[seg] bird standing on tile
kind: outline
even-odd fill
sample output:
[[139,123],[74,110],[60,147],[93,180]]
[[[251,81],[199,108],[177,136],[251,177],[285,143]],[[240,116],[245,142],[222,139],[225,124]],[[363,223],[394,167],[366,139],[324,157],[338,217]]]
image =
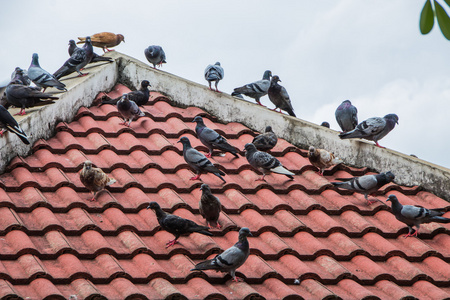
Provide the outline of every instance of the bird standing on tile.
[[268,95],[271,102],[276,106],[273,110],[276,111],[276,109],[280,109],[280,114],[282,109],[283,110],[287,112],[291,116],[292,116],[296,117],[295,113],[294,113],[290,98],[286,90],[283,86],[279,85],[278,82],[282,82],[281,81],[277,75],[276,75],[271,78],[270,86],[268,90]]
[[358,123],[357,112],[357,107],[353,106],[350,100],[344,100],[338,107],[335,112],[336,121],[342,130],[342,132],[346,132],[351,131],[356,127]]
[[222,227],[218,222],[221,210],[221,205],[220,201],[217,197],[212,194],[210,187],[206,184],[202,184],[200,188],[202,192],[201,198],[199,202],[199,209],[200,213],[205,220],[206,218],[206,222],[209,228],[215,227],[219,229]]
[[395,126],[398,122],[399,118],[396,114],[388,114],[382,118],[380,117],[376,117],[370,118],[357,125],[356,128],[351,131],[342,133],[338,136],[342,139],[358,138],[362,138],[368,140],[374,141],[378,147],[385,148],[378,145],[378,140],[380,140],[390,132]]
[[80,175],[80,179],[84,186],[88,189],[93,193],[93,197],[89,200],[94,202],[97,192],[104,190],[106,186],[108,186],[116,182],[116,180],[112,178],[108,177],[108,175],[103,172],[100,168],[93,167],[91,161],[85,161],[82,169]]
[[51,74],[45,70],[40,67],[38,53],[33,53],[32,57],[32,61],[28,69],[28,75],[31,80],[40,88],[44,88],[43,92],[45,92],[46,88],[50,87],[54,87],[59,90],[67,91],[64,84],[59,81]]
[[69,59],[64,63],[62,67],[57,70],[53,75],[58,79],[62,77],[70,74],[76,71],[79,74],[78,77],[88,75],[88,73],[82,73],[81,71],[92,59],[94,55],[93,49],[90,37],[86,37],[86,42],[82,48],[76,48]]
[[[419,229],[421,224],[434,222],[439,223],[450,223],[450,218],[446,218],[441,216],[445,213],[445,208],[435,209],[429,209],[421,207],[410,205],[402,205],[399,201],[395,195],[390,195],[386,201],[391,201],[392,211],[396,219],[404,223],[408,226],[409,233],[403,237],[407,237],[418,236]],[[413,228],[414,225],[417,229],[415,231]]]
[[[122,41],[125,42],[124,36],[121,34],[116,34],[109,32],[100,32],[102,33],[97,33],[90,36],[91,40],[93,46],[97,47],[102,48],[104,52],[115,51],[107,48],[110,47],[108,48],[114,47],[120,44]],[[78,37],[79,41],[76,43],[79,44],[84,43],[88,39],[83,37]]]
[[319,169],[319,175],[323,176],[323,172],[325,168],[331,167],[331,166],[339,164],[343,162],[342,160],[334,156],[334,153],[326,151],[327,150],[321,149],[316,149],[315,147],[311,146],[309,148],[308,157],[311,164]]
[[211,82],[215,81],[215,89],[217,92],[221,92],[218,89],[218,82],[223,79],[224,75],[224,71],[220,64],[220,62],[217,62],[213,65],[208,65],[205,70],[204,73],[205,79],[208,81],[209,85],[209,89],[212,90],[211,86]]
[[120,122],[119,125],[124,125],[128,127],[130,127],[131,122],[141,116],[145,116],[145,115],[139,108],[137,104],[133,101],[129,99],[128,94],[124,93],[122,97],[117,103],[117,108],[118,110],[121,114],[124,120],[121,124]]
[[[93,57],[89,63],[99,62],[104,61],[108,62],[112,62],[114,61],[111,57],[101,56],[97,54],[94,51],[93,56]],[[69,56],[73,56],[71,55],[78,49],[80,49],[76,44],[74,40],[69,40],[69,46],[68,50]]]
[[[151,86],[148,80],[143,80],[141,83],[139,90],[127,93],[128,97],[129,100],[133,101],[139,106],[145,105],[148,102],[150,94],[148,87]],[[104,104],[109,104],[116,105],[118,101],[122,98],[122,96],[114,99],[109,98],[109,96],[105,95],[103,99],[103,96],[100,104],[99,102],[99,106],[103,105]]]
[[46,105],[50,104],[55,102],[50,100],[44,101],[40,99],[60,99],[57,97],[55,97],[50,94],[40,92],[39,88],[22,85],[19,80],[14,80],[6,87],[6,96],[7,102],[11,105],[21,108],[19,113],[16,115],[26,115],[25,109],[30,107]]
[[265,181],[264,177],[271,172],[284,175],[293,180],[293,175],[296,175],[283,167],[279,160],[272,156],[271,154],[257,150],[254,144],[250,143],[245,144],[246,157],[251,166],[263,173],[263,176],[256,180]]
[[255,137],[252,142],[255,146],[257,150],[264,151],[268,151],[272,149],[276,146],[278,138],[277,138],[276,134],[272,131],[272,127],[268,125],[265,129],[265,133],[260,134]]
[[266,70],[263,75],[263,79],[234,89],[234,92],[241,94],[243,94],[249,97],[254,98],[259,105],[263,106],[265,106],[260,103],[260,98],[266,95],[267,94],[271,83],[270,84],[270,79],[272,75],[271,71],[270,70]]
[[195,180],[200,179],[201,173],[211,173],[218,177],[225,183],[227,182],[221,177],[226,174],[217,168],[208,160],[206,156],[201,153],[191,146],[189,139],[186,137],[182,137],[177,143],[182,143],[183,147],[183,155],[185,160],[190,167],[194,169],[197,175],[190,180]]
[[392,172],[388,171],[389,172],[372,175],[365,175],[360,177],[356,177],[344,179],[340,179],[346,181],[342,182],[331,182],[335,187],[351,190],[360,193],[364,194],[365,199],[367,200],[369,205],[376,202],[368,199],[368,195],[374,193],[379,189],[386,184],[392,182],[396,176]]
[[166,56],[164,51],[161,46],[153,45],[151,46],[150,46],[144,50],[144,53],[148,61],[152,64],[153,64],[153,68],[156,69],[156,66],[162,67],[162,63],[166,63]]
[[243,280],[235,275],[236,269],[243,265],[247,259],[250,253],[249,243],[246,236],[253,236],[247,227],[240,228],[238,242],[220,254],[213,258],[213,259],[198,263],[191,271],[200,270],[214,270],[222,272],[227,272],[232,276],[233,281],[238,282]]
[[156,214],[157,219],[159,224],[160,224],[161,228],[174,235],[175,239],[170,241],[166,244],[166,248],[167,248],[176,244],[178,239],[182,235],[188,235],[195,232],[208,236],[212,236],[212,232],[211,234],[208,227],[199,225],[192,221],[163,211],[160,206],[157,202],[152,202],[148,205],[147,209],[152,209]]
[[0,105],[0,128],[3,130],[0,130],[0,137],[2,137],[5,131],[5,129],[15,134],[21,139],[24,144],[30,144],[25,133],[21,128],[17,122],[8,111],[4,106]]
[[228,143],[226,139],[214,130],[209,128],[205,125],[201,116],[196,116],[192,122],[196,122],[197,124],[195,129],[197,136],[200,140],[209,150],[209,153],[205,156],[209,158],[212,157],[213,149],[218,149],[222,151],[232,153],[236,158],[240,157],[237,154],[237,149]]

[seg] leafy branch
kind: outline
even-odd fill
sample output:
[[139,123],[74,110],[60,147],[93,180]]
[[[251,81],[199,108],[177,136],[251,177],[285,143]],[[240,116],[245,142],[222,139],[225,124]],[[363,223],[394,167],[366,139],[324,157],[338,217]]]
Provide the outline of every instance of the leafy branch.
[[[442,33],[447,40],[450,40],[450,18],[444,8],[435,0],[433,0],[433,6],[431,0],[427,0],[422,10],[420,17],[420,30],[423,35],[428,34],[432,29],[434,25],[434,20],[436,16],[439,27]],[[450,7],[450,0],[444,0],[446,4]]]

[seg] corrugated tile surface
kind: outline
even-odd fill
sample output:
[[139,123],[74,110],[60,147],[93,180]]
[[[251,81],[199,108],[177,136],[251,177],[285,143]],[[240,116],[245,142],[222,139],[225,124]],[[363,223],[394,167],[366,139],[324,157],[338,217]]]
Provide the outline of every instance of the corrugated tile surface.
[[[407,231],[406,227],[395,219],[383,202],[391,192],[403,203],[430,207],[450,207],[448,202],[418,188],[389,184],[375,194],[380,201],[369,206],[361,195],[333,188],[330,182],[336,178],[358,176],[371,173],[366,169],[356,169],[342,165],[326,170],[323,178],[306,158],[306,152],[281,139],[272,152],[285,166],[296,174],[293,182],[276,174],[267,176],[267,182],[255,181],[258,177],[243,157],[236,158],[215,156],[212,161],[227,173],[225,184],[210,174],[203,175],[202,180],[210,186],[224,207],[219,220],[223,229],[213,229],[213,237],[195,234],[180,238],[179,244],[166,250],[165,243],[172,235],[161,231],[153,211],[145,209],[150,201],[157,201],[165,210],[203,224],[198,207],[201,181],[191,181],[192,172],[183,159],[181,145],[175,142],[182,136],[187,136],[199,151],[208,151],[195,136],[193,118],[198,115],[204,116],[206,125],[224,135],[230,142],[241,150],[257,134],[239,123],[222,124],[199,108],[180,108],[172,106],[169,100],[157,93],[152,93],[149,103],[143,109],[145,116],[132,123],[130,128],[119,125],[120,117],[115,107],[110,105],[80,109],[73,123],[58,123],[56,136],[35,143],[32,156],[14,158],[6,172],[0,176],[0,299],[67,299],[74,294],[79,299],[402,299],[442,299],[450,297],[450,227],[439,224],[422,225],[420,239],[402,237]],[[254,237],[249,238],[251,254],[248,260],[236,273],[246,282],[232,283],[229,275],[213,272],[190,272],[195,263],[213,256],[236,243],[238,228],[249,227]],[[90,192],[81,184],[78,174],[87,158],[118,181],[100,194],[95,202],[87,201]],[[111,96],[120,95],[129,89],[118,84]]]

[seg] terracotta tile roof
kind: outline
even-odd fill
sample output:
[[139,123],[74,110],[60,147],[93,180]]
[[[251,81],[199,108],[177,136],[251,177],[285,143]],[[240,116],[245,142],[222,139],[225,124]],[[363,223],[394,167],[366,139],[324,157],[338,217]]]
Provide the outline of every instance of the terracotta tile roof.
[[[422,226],[420,238],[402,238],[408,229],[395,219],[388,206],[381,202],[368,206],[362,195],[335,189],[330,183],[333,179],[369,174],[369,170],[340,166],[325,171],[325,177],[319,176],[306,157],[306,152],[281,139],[272,152],[286,167],[296,173],[294,181],[286,181],[285,176],[269,175],[266,182],[255,181],[258,176],[243,157],[237,159],[215,156],[213,160],[226,174],[226,185],[213,175],[202,175],[203,182],[209,184],[224,207],[220,217],[221,229],[213,229],[213,237],[196,234],[180,238],[179,244],[166,250],[165,244],[173,235],[160,230],[154,213],[146,208],[150,201],[156,201],[167,211],[203,224],[198,207],[200,181],[189,181],[193,173],[183,160],[181,146],[175,142],[182,136],[188,136],[195,148],[207,152],[195,136],[193,118],[198,115],[204,116],[206,125],[215,129],[240,149],[255,136],[255,132],[238,123],[222,124],[202,110],[194,107],[180,108],[172,106],[169,100],[160,94],[152,93],[149,104],[144,106],[145,116],[132,123],[131,129],[118,125],[120,119],[116,108],[110,105],[80,109],[73,122],[58,124],[56,136],[35,142],[32,155],[13,159],[6,172],[0,176],[0,299],[66,299],[73,294],[79,299],[333,299],[442,299],[450,297],[450,229],[440,224],[427,224]],[[254,236],[249,238],[251,253],[247,261],[236,273],[246,280],[241,283],[231,282],[229,275],[213,272],[190,272],[195,263],[213,257],[236,242],[238,228],[249,227]],[[417,187],[405,187],[391,183],[377,193],[379,200],[385,200],[388,194],[395,194],[402,203],[434,207],[450,207],[449,203]],[[91,195],[78,179],[82,164],[87,158],[118,181],[99,195],[95,203],[85,200]],[[126,87],[119,85],[110,93],[114,97],[128,91]]]

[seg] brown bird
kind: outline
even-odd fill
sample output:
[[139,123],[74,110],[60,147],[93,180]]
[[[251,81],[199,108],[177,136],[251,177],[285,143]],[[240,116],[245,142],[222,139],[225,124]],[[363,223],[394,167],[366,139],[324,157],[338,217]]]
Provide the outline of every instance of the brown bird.
[[199,202],[199,209],[200,213],[204,219],[206,219],[207,226],[210,228],[215,227],[219,229],[222,227],[218,222],[221,210],[221,205],[220,201],[217,197],[212,194],[210,187],[206,184],[202,184],[200,188],[202,192],[201,198]]
[[110,178],[99,168],[92,167],[92,161],[85,161],[84,164],[82,171],[81,169],[80,178],[81,182],[85,185],[85,187],[89,189],[93,195],[92,199],[88,199],[91,201],[95,201],[95,197],[97,192],[104,190],[105,187],[110,185],[116,182],[116,179]]
[[[102,32],[90,36],[92,45],[96,47],[102,48],[104,52],[115,51],[107,48],[109,47],[114,47],[120,44],[122,41],[125,42],[124,37],[122,34],[116,34],[109,32]],[[79,41],[76,43],[79,44],[85,43],[85,37],[78,37]]]
[[342,160],[334,156],[334,153],[326,151],[327,150],[321,149],[317,149],[310,145],[309,150],[308,156],[310,163],[319,169],[319,174],[323,176],[323,171],[324,169],[343,162]]

